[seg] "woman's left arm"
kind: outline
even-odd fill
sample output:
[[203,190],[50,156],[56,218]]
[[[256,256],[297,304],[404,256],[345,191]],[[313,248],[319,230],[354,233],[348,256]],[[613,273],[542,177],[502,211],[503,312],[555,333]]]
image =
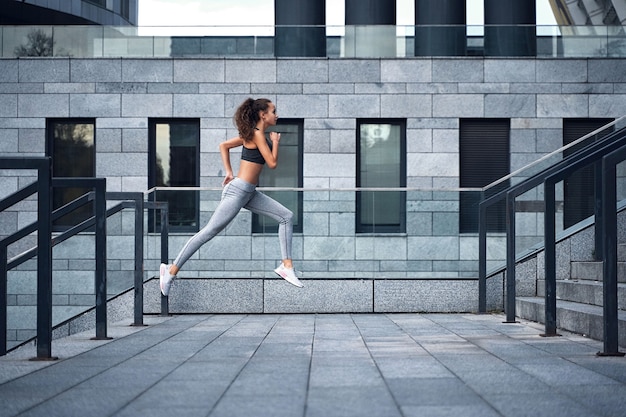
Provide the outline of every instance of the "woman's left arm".
[[231,181],[234,177],[231,164],[230,157],[230,149],[243,145],[243,140],[239,137],[235,137],[220,143],[219,147],[222,160],[225,170],[225,178],[222,185],[225,185]]

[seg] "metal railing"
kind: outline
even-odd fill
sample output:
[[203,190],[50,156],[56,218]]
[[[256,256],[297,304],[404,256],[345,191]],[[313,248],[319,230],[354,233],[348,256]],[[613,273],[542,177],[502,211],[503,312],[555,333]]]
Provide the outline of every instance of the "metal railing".
[[[444,42],[448,38],[466,38],[452,54],[444,45],[439,53],[436,48],[427,48],[431,56],[470,56],[499,54],[503,51],[491,51],[492,38],[510,47],[509,56],[528,55],[543,57],[626,57],[626,34],[622,26],[496,25],[410,25],[317,26],[258,26],[144,27],[82,26],[0,26],[0,57],[48,56],[53,57],[94,58],[129,57],[139,58],[240,56],[263,58],[278,56],[306,56],[340,58],[412,57],[420,54],[419,39],[426,37],[432,42]],[[312,37],[318,46],[313,50],[307,49]],[[285,43],[291,44],[287,52],[281,47]],[[530,36],[515,36],[520,30]],[[303,38],[293,36],[294,32]]]
[[604,241],[602,249],[603,269],[603,297],[604,335],[603,344],[604,350],[598,355],[623,356],[618,350],[619,346],[618,291],[617,266],[617,219],[616,215],[617,193],[616,169],[617,165],[626,159],[626,145],[602,157],[602,189],[603,203],[600,211],[601,217],[601,230]]
[[[616,165],[625,159],[619,159],[626,151],[626,116],[613,122],[546,156],[532,165],[514,173],[487,187],[485,192],[497,190],[483,198],[479,206],[479,312],[486,312],[487,248],[487,209],[499,202],[506,201],[506,298],[505,307],[507,322],[515,322],[516,276],[515,272],[518,252],[516,246],[516,198],[533,189],[543,186],[543,199],[545,207],[544,222],[545,282],[545,336],[556,336],[556,218],[556,184],[564,180],[576,171],[586,166],[595,165],[596,178],[595,185],[595,254],[600,255],[605,263],[603,276],[604,282],[604,327],[605,354],[618,354],[617,322],[616,233],[617,224],[616,213],[617,192],[616,187]],[[503,190],[495,187],[507,180],[525,176],[523,180]],[[563,154],[565,150],[582,145],[586,146],[566,158]]]
[[[167,218],[168,208],[166,202],[156,202],[144,203],[144,193],[114,192],[106,193],[106,180],[102,178],[51,178],[51,158],[0,158],[0,169],[38,169],[37,181],[0,200],[0,213],[36,193],[39,205],[37,222],[28,225],[0,240],[0,355],[7,354],[7,272],[37,255],[37,328],[36,335],[38,360],[53,360],[51,345],[53,327],[52,318],[52,247],[86,230],[95,230],[95,325],[96,335],[93,340],[107,339],[107,266],[106,219],[126,208],[133,208],[135,213],[134,242],[134,326],[143,326],[143,288],[144,208],[160,210],[162,218]],[[52,236],[52,222],[91,202],[94,202],[94,215],[58,234]],[[94,189],[71,202],[53,211],[51,210],[52,189],[64,187],[76,187]],[[37,245],[8,260],[8,246],[35,232],[37,233]],[[167,222],[162,222],[161,238],[163,259],[167,259],[167,247],[168,229]],[[122,200],[122,202],[107,209],[106,200]],[[167,300],[164,300],[165,311],[167,311]]]
[[[50,240],[52,225],[50,214],[51,208],[52,163],[51,158],[43,157],[39,158],[0,158],[0,169],[7,169],[20,170],[33,169],[37,171],[37,182],[33,185],[27,187],[0,201],[0,212],[37,192],[37,227],[37,256],[37,330],[38,334],[37,353],[37,358],[52,358],[51,350],[52,330],[52,245]],[[0,260],[2,264],[0,268],[0,355],[6,354],[7,315],[7,277],[6,270],[7,249],[3,243],[0,247]]]

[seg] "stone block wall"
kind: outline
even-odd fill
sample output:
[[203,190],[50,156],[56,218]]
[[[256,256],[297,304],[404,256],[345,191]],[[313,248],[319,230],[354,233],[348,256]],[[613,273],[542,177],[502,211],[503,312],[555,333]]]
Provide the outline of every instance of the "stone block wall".
[[[353,188],[356,184],[356,118],[405,118],[407,143],[407,188],[445,191],[448,195],[425,199],[417,194],[407,200],[407,233],[398,235],[355,235],[354,230],[354,203],[333,191],[322,197],[305,191],[303,233],[294,237],[294,259],[307,279],[393,279],[394,290],[381,280],[381,291],[406,294],[406,299],[393,302],[391,309],[413,308],[421,291],[421,279],[476,279],[478,237],[458,234],[459,128],[461,118],[510,118],[511,172],[518,169],[561,146],[563,118],[617,118],[626,114],[626,61],[621,59],[459,58],[348,59],[218,58],[197,59],[43,58],[0,59],[0,151],[3,156],[44,156],[46,118],[94,118],[96,122],[96,176],[107,178],[107,191],[146,191],[148,184],[148,118],[199,118],[201,130],[201,186],[219,189],[223,173],[217,144],[237,134],[231,119],[236,107],[247,97],[267,97],[277,105],[279,117],[304,119],[303,187],[309,189]],[[275,235],[251,235],[249,213],[242,212],[220,237],[202,248],[186,267],[185,278],[268,278],[279,254]],[[110,221],[109,275],[123,283],[132,281],[132,212]],[[93,255],[89,245],[71,244],[55,249],[55,274],[82,270],[87,283],[93,274]],[[35,201],[27,201],[0,214],[1,237],[35,220]],[[0,199],[32,181],[35,173],[2,171],[0,175]],[[144,265],[146,279],[155,275],[160,260],[158,236],[147,236]],[[533,213],[520,218],[519,234],[531,240],[543,227]],[[504,259],[503,238],[489,239],[489,254],[492,267]],[[473,293],[451,286],[447,296],[456,297],[458,310],[465,310]],[[215,205],[215,193],[207,193],[201,204],[201,222],[206,222]],[[173,234],[170,239],[170,257],[174,256],[190,234]],[[67,303],[85,298],[67,294]],[[27,298],[12,298],[16,306]],[[31,242],[13,249],[17,254]],[[232,153],[235,170],[237,152]]]

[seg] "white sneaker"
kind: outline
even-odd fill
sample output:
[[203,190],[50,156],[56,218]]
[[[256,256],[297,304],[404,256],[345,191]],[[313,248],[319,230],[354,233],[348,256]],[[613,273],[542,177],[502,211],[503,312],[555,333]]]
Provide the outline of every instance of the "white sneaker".
[[297,277],[293,268],[286,268],[282,262],[279,267],[274,270],[274,272],[287,281],[293,285],[300,288],[304,287],[301,281]]
[[172,282],[175,277],[169,273],[170,267],[172,265],[166,264],[160,264],[160,287],[161,291],[164,296],[168,296]]

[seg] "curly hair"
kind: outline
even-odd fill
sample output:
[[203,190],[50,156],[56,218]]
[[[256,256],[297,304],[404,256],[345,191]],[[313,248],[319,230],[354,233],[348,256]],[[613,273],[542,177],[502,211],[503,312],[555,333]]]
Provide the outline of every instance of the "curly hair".
[[259,120],[259,112],[268,110],[271,102],[269,99],[261,98],[258,99],[248,98],[238,107],[234,115],[233,120],[239,132],[240,137],[245,141],[251,140],[254,134],[255,127]]

